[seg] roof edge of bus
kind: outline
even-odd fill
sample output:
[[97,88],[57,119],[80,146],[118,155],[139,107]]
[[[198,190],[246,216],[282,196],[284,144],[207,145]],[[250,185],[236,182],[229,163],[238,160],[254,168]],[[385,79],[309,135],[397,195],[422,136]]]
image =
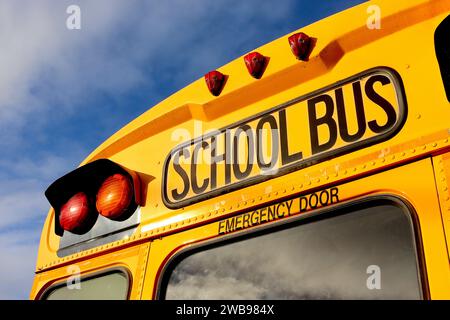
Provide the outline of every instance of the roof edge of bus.
[[[216,97],[209,92],[203,77],[196,80],[155,105],[117,131],[90,153],[80,165],[102,158],[108,158],[131,145],[190,120],[196,120],[208,122],[244,107],[249,103],[248,98],[230,111],[223,107],[237,102],[237,98],[243,98],[240,94],[244,90],[250,91],[256,87],[260,88],[278,76],[284,76],[289,73],[307,69],[310,73],[302,73],[297,82],[281,90],[285,90],[331,71],[345,54],[394,31],[389,27],[373,32],[370,37],[361,37],[361,33],[367,31],[366,23],[369,12],[368,5],[376,5],[380,7],[383,13],[381,18],[384,23],[394,23],[401,24],[398,19],[405,11],[413,11],[426,5],[431,6],[429,0],[399,0],[394,3],[388,0],[379,0],[375,3],[368,1],[339,12],[293,31],[257,48],[252,51],[257,51],[271,59],[262,79],[258,80],[249,75],[241,56],[216,69],[222,73],[228,76],[227,82],[220,95]],[[300,31],[309,35],[314,39],[318,40],[307,62],[297,60],[289,48],[288,37]],[[436,0],[432,2],[434,10],[430,10],[430,14],[436,15],[447,7],[444,0]],[[327,25],[327,33],[317,33],[316,30],[321,28],[325,18]],[[287,50],[279,50],[279,46],[285,46]],[[274,93],[270,89],[267,95]],[[235,67],[240,64],[240,71]],[[264,97],[252,98],[259,100]],[[403,23],[410,25],[411,21]]]

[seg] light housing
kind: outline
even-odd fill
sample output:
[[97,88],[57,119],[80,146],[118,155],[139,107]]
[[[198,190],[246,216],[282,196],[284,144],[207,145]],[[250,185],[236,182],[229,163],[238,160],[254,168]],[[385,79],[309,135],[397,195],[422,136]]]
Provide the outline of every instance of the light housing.
[[[45,191],[45,195],[55,212],[55,233],[62,237],[69,227],[64,228],[61,221],[65,221],[65,217],[60,221],[60,217],[62,214],[62,207],[75,195],[82,191],[86,195],[90,210],[89,217],[94,220],[92,225],[87,226],[91,228],[86,228],[74,230],[78,234],[82,234],[88,231],[103,230],[102,228],[106,228],[114,232],[114,227],[108,219],[97,219],[99,215],[95,205],[97,193],[107,178],[116,174],[120,174],[127,178],[131,185],[130,189],[131,195],[131,199],[126,214],[124,213],[118,218],[113,218],[117,221],[124,221],[131,217],[139,205],[143,205],[141,200],[146,197],[141,194],[147,192],[141,189],[141,185],[139,175],[135,172],[120,165],[108,159],[98,159],[76,169],[53,182]],[[117,228],[120,228],[121,224],[117,223]]]
[[288,39],[289,43],[292,52],[296,57],[297,59],[305,61],[308,59],[311,49],[312,40],[309,36],[302,32],[291,35]]

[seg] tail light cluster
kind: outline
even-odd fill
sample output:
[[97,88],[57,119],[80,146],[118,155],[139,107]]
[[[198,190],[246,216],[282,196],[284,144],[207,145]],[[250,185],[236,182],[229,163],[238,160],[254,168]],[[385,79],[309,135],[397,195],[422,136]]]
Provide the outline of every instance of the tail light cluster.
[[87,232],[95,225],[99,215],[114,221],[126,221],[135,211],[140,202],[140,185],[138,175],[133,171],[126,169],[107,159],[100,159],[75,170],[55,181],[45,192],[47,198],[55,211],[55,233],[62,236],[65,230],[75,234],[83,234]]

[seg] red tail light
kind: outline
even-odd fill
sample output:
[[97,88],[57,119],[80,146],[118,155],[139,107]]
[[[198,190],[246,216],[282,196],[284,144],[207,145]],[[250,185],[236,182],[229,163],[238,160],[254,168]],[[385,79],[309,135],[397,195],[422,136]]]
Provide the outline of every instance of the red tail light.
[[290,36],[288,39],[292,53],[297,57],[297,59],[305,61],[308,57],[311,50],[311,38],[307,35],[304,33],[300,32]]
[[266,59],[264,56],[257,52],[253,52],[248,54],[244,57],[244,60],[247,68],[249,72],[254,78],[259,79],[260,79],[264,71],[266,63]]
[[97,210],[101,215],[111,219],[120,219],[127,211],[133,199],[133,188],[132,183],[129,178],[121,174],[115,174],[105,179],[97,193],[96,206]]
[[89,223],[90,210],[89,201],[87,196],[84,192],[79,192],[70,198],[61,208],[59,218],[60,225],[64,230],[76,233],[87,227]]
[[204,75],[206,83],[209,90],[214,96],[218,96],[221,92],[223,88],[225,81],[225,75],[216,70],[208,72],[208,73]]

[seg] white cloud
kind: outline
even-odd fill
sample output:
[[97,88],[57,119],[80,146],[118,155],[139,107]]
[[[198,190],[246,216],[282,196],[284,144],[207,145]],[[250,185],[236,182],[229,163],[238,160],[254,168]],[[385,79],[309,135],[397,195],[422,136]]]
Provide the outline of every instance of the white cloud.
[[[119,31],[124,19],[127,15],[126,2],[116,1],[112,4],[107,1],[81,1],[82,13],[82,30],[67,30],[66,25],[66,7],[73,1],[1,1],[0,6],[2,25],[0,32],[0,38],[2,42],[2,51],[0,57],[0,125],[1,131],[11,135],[19,134],[25,125],[45,125],[53,117],[67,117],[72,113],[82,100],[96,94],[112,93],[119,94],[127,91],[144,78],[143,74],[135,63],[136,61],[125,52],[125,48],[118,48],[119,52],[110,51],[110,46],[114,40],[115,33]],[[10,143],[9,139],[4,139],[0,144]],[[49,110],[56,105],[57,109]]]
[[37,247],[36,242],[39,242],[39,232],[35,229],[28,229],[30,230],[5,232],[0,233],[0,252],[2,256],[2,261],[0,265],[0,299],[28,299],[32,284],[33,279],[37,254]]
[[6,169],[0,172],[0,210],[2,217],[0,221],[0,252],[2,259],[0,266],[0,299],[28,299],[34,274],[40,235],[49,206],[44,196],[45,189],[51,181],[69,170],[73,167],[74,157],[66,158],[53,155],[49,155],[45,157],[33,159],[23,159],[9,162],[4,159],[0,160],[0,169]]
[[7,228],[16,228],[21,225],[28,224],[35,219],[40,217],[42,218],[47,212],[48,206],[44,197],[43,198],[42,186],[35,181],[23,179],[25,180],[9,181],[1,185],[6,189],[0,196],[0,212],[2,212],[2,219],[0,219],[0,230]]
[[[68,30],[65,23],[68,16],[66,9],[73,1],[42,1],[1,1],[0,8],[2,25],[0,36],[2,47],[0,58],[0,85],[0,127],[11,129],[24,126],[28,121],[47,123],[51,105],[59,107],[51,113],[64,116],[73,112],[79,101],[98,94],[120,95],[145,82],[150,90],[155,87],[158,80],[170,79],[176,88],[202,76],[208,68],[219,67],[231,52],[250,50],[249,43],[254,43],[257,36],[266,30],[265,23],[270,27],[289,13],[289,2],[282,6],[274,6],[269,2],[258,2],[258,6],[249,1],[218,2],[206,1],[76,1],[81,9],[81,30]],[[162,63],[170,67],[171,60],[175,65],[164,73],[159,73],[158,66]],[[256,20],[260,23],[251,23]]]

